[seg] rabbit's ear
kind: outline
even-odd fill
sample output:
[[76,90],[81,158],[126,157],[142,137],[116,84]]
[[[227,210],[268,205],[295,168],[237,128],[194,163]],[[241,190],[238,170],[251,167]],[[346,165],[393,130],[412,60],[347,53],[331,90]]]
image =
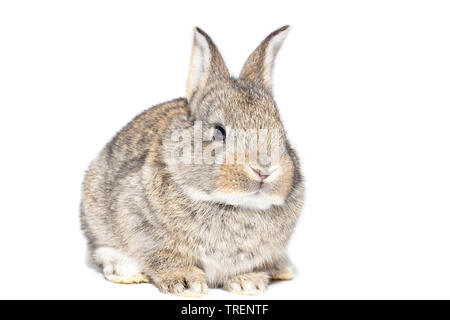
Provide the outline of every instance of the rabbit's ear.
[[252,81],[255,84],[263,86],[267,91],[272,92],[272,72],[275,58],[282,44],[290,29],[290,26],[285,26],[273,32],[263,40],[251,55],[247,59],[240,73],[240,78]]
[[186,89],[187,100],[190,101],[194,94],[205,87],[210,82],[230,77],[229,72],[216,46],[208,35],[204,31],[197,27],[194,30],[194,40],[190,65]]

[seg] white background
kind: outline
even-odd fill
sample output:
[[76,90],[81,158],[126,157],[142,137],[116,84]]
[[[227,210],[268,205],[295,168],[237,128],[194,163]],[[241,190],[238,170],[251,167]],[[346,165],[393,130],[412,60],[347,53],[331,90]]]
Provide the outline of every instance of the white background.
[[[215,40],[232,72],[237,75],[246,57],[268,33],[286,24],[294,26],[278,56],[274,78],[275,94],[288,135],[301,156],[307,189],[306,205],[288,250],[298,272],[294,281],[275,284],[255,299],[339,299],[450,298],[450,126],[450,4],[445,1],[229,1],[223,1],[157,1],[2,1],[0,5],[0,195],[0,298],[174,298],[160,294],[152,285],[117,285],[108,282],[86,265],[85,241],[79,229],[80,187],[85,169],[108,140],[135,115],[153,104],[183,96],[192,42],[193,26],[199,25]],[[206,298],[242,298],[214,288]]]

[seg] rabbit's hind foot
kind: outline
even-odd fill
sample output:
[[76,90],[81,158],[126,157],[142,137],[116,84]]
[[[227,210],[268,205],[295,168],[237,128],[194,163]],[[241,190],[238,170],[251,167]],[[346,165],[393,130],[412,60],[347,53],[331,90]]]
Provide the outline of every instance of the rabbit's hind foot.
[[94,261],[103,268],[104,277],[109,281],[122,284],[130,284],[145,283],[149,282],[149,278],[142,273],[137,263],[130,257],[114,248],[106,247],[100,247],[94,251]]
[[271,275],[271,279],[277,281],[286,281],[291,280],[294,278],[294,274],[291,268],[289,267],[285,267],[281,269],[276,271]]

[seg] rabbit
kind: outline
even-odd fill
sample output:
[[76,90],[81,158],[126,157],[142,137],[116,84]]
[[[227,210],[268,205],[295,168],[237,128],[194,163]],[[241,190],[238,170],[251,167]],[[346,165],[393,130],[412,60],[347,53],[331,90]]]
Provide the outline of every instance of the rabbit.
[[[293,278],[293,269],[286,255],[286,246],[298,219],[304,200],[304,184],[298,157],[288,141],[272,93],[272,71],[275,58],[291,26],[285,26],[268,35],[247,59],[238,78],[231,76],[215,44],[203,30],[194,27],[194,40],[186,89],[186,98],[180,98],[151,107],[136,117],[118,132],[90,165],[84,177],[80,210],[81,228],[88,240],[88,254],[107,280],[117,283],[153,283],[161,292],[186,297],[196,297],[206,295],[208,288],[222,288],[232,293],[252,295],[264,292],[271,280],[289,280]],[[270,145],[279,144],[279,160],[262,164],[257,161],[226,162],[180,161],[174,160],[175,149],[180,149],[179,140],[173,138],[174,131],[193,132],[200,121],[200,146],[226,145],[233,129],[268,128],[281,134]],[[245,143],[254,152],[255,144]],[[185,143],[184,147],[192,147],[194,142]],[[219,147],[214,153],[224,155]]]

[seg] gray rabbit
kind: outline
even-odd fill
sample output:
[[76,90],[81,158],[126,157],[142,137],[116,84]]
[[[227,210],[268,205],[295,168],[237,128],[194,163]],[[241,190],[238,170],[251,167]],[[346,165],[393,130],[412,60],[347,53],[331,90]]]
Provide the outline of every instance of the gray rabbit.
[[[238,78],[232,78],[217,48],[209,36],[199,28],[194,29],[194,41],[185,98],[180,98],[154,106],[139,115],[122,129],[105,147],[87,170],[82,189],[81,222],[93,261],[102,268],[106,280],[119,283],[133,283],[152,282],[161,292],[184,296],[200,296],[206,294],[208,287],[221,287],[233,293],[256,294],[265,290],[270,280],[292,280],[293,273],[285,253],[286,244],[292,233],[301,210],[304,192],[303,181],[297,156],[287,140],[272,93],[272,71],[275,57],[289,30],[289,25],[272,32],[248,58]],[[275,140],[267,136],[267,150],[278,148],[278,157],[269,161],[250,159],[249,154],[266,154],[260,148],[260,143],[252,143],[246,140],[230,154],[233,161],[224,161],[225,147],[230,144],[232,131],[256,129],[258,141],[263,137],[259,130],[264,128],[277,133]],[[180,148],[180,139],[173,137],[179,132],[196,133],[201,138],[184,144]],[[208,154],[217,157],[212,161],[204,161],[204,149],[213,150]],[[187,157],[176,159],[181,150],[191,150]],[[235,161],[243,153],[243,161]]]

